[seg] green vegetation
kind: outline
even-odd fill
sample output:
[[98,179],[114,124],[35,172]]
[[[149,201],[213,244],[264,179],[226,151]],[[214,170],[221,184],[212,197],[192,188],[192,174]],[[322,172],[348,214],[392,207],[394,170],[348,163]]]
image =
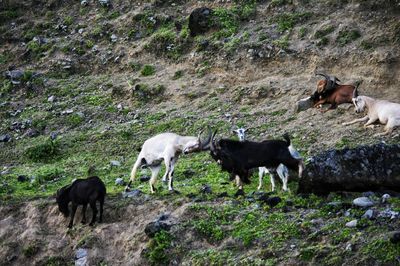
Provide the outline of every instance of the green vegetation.
[[388,263],[388,262],[395,263],[397,260],[398,254],[400,254],[400,245],[399,243],[395,244],[392,244],[389,240],[383,239],[375,239],[361,247],[361,253],[367,256],[377,260],[381,262]]
[[361,37],[361,33],[357,30],[353,29],[354,30],[344,30],[340,31],[336,40],[336,41],[339,45],[343,46],[352,42],[360,37]]
[[277,23],[278,29],[279,31],[283,32],[289,30],[290,30],[298,23],[307,21],[312,15],[312,13],[308,12],[303,12],[301,13],[283,13],[272,18],[271,22]]
[[149,76],[154,75],[156,71],[154,66],[150,65],[144,65],[141,71],[141,75],[144,76]]
[[166,89],[163,85],[159,85],[151,86],[142,83],[140,84],[135,85],[133,92],[134,97],[139,100],[139,101],[145,103],[154,100],[156,101],[160,99]]
[[32,243],[28,245],[23,248],[22,252],[24,256],[28,258],[32,257],[37,254],[38,250],[39,252],[39,247],[37,243]]
[[0,24],[5,24],[3,23],[9,22],[9,21],[19,17],[21,14],[19,10],[4,10],[0,11]]
[[173,77],[171,78],[174,80],[180,79],[184,74],[182,70],[179,70],[175,72]]
[[332,25],[327,25],[318,30],[316,32],[314,35],[315,38],[318,39],[323,37],[331,33],[335,30],[335,27]]
[[169,233],[165,231],[162,231],[155,234],[154,238],[150,240],[150,245],[149,243],[148,249],[146,253],[146,256],[151,264],[154,265],[167,265],[170,259],[170,255],[167,250],[171,247],[171,243],[173,239],[173,237]]
[[45,141],[30,147],[26,149],[26,154],[27,158],[34,162],[47,162],[53,160],[59,153],[60,152],[58,142],[50,140],[45,140]]
[[289,38],[286,34],[286,36],[283,36],[279,39],[273,41],[272,43],[278,47],[282,49],[287,49],[289,46]]

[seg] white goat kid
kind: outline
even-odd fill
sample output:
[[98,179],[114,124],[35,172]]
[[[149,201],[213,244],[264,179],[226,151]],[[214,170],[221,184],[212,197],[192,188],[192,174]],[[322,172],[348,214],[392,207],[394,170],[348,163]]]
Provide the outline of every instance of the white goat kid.
[[181,136],[174,133],[162,133],[152,137],[144,142],[137,159],[132,169],[129,183],[126,188],[126,192],[130,190],[130,184],[134,181],[137,170],[139,166],[145,166],[149,167],[152,173],[149,183],[151,193],[155,193],[155,187],[156,179],[161,168],[162,161],[164,161],[166,168],[162,181],[166,181],[168,175],[168,187],[169,191],[173,191],[173,179],[174,167],[180,154],[182,153],[186,154],[199,151],[206,150],[211,138],[211,130],[206,141],[201,141],[200,136],[201,132],[198,137],[190,136]]
[[[262,181],[264,175],[269,174],[270,176],[272,191],[276,190],[275,189],[275,179],[273,174],[274,170],[275,169],[268,169],[265,167],[259,167],[259,185],[257,189],[261,190],[263,182]],[[282,164],[281,164],[277,167],[276,171],[282,181],[283,185],[282,189],[287,192],[287,185],[289,174],[288,170],[286,166]],[[238,128],[232,131],[238,135],[239,141],[245,141],[245,132],[249,129],[245,128]],[[242,189],[242,183],[239,177],[237,175],[235,178],[237,186],[241,189]],[[301,156],[297,153],[298,157],[300,157]]]
[[375,134],[374,136],[380,136],[390,134],[393,130],[395,128],[400,126],[400,104],[391,102],[384,100],[380,100],[374,99],[370,97],[364,96],[360,96],[356,97],[353,97],[353,104],[355,105],[355,109],[356,113],[360,113],[367,109],[367,114],[365,117],[351,121],[352,122],[342,123],[342,125],[348,125],[353,124],[359,122],[367,122],[364,124],[364,128],[373,127],[372,124],[378,120],[381,124],[385,124],[384,132]]

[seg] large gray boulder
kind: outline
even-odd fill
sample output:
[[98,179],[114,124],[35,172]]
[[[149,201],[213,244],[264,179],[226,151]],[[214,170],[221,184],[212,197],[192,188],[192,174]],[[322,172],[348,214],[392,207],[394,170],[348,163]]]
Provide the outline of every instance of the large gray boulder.
[[299,182],[298,193],[306,193],[325,194],[335,191],[356,191],[360,192],[367,191],[380,191],[385,190],[400,191],[400,145],[387,145],[383,143],[369,146],[361,146],[351,149],[347,148],[340,150],[329,150],[323,153],[310,158],[302,177]]

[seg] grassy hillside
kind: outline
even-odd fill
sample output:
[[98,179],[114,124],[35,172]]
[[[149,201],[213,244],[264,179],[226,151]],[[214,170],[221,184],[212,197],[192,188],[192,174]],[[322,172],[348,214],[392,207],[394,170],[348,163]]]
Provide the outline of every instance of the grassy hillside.
[[[327,202],[338,201],[348,203],[360,194],[332,195],[328,198],[312,197],[305,199],[294,194],[298,183],[293,179],[289,185],[292,192],[272,194],[283,198],[282,203],[273,208],[258,203],[256,194],[257,179],[254,174],[252,185],[244,187],[249,197],[231,198],[236,189],[207,153],[180,156],[175,172],[175,187],[182,194],[170,195],[160,181],[158,195],[149,195],[148,184],[136,181],[134,185],[145,193],[136,202],[120,198],[123,187],[115,184],[115,179],[121,176],[126,182],[137,154],[137,150],[147,138],[161,132],[170,131],[185,135],[196,135],[208,125],[217,128],[220,137],[232,137],[231,128],[235,126],[251,127],[248,137],[252,139],[279,138],[285,131],[289,133],[296,148],[306,158],[330,148],[341,148],[380,142],[400,143],[398,130],[392,136],[377,138],[372,135],[383,130],[382,126],[366,130],[360,124],[345,127],[340,124],[358,117],[349,104],[323,114],[314,108],[295,114],[294,109],[296,101],[310,94],[316,87],[315,70],[337,75],[345,84],[363,80],[360,90],[362,94],[399,102],[400,1],[273,0],[269,1],[138,1],[115,0],[104,6],[93,0],[84,5],[77,1],[0,1],[0,114],[0,136],[8,135],[12,140],[0,143],[0,196],[2,208],[1,221],[8,229],[0,232],[1,253],[5,263],[22,263],[32,259],[39,264],[46,264],[57,252],[42,246],[61,235],[67,238],[59,263],[70,263],[73,259],[72,251],[83,236],[99,238],[86,248],[105,251],[106,231],[111,228],[120,234],[119,224],[133,234],[131,239],[114,238],[116,250],[121,244],[128,253],[106,252],[104,257],[93,255],[93,264],[131,264],[140,259],[144,263],[165,263],[163,255],[172,252],[173,256],[166,259],[172,264],[248,264],[359,264],[363,265],[396,263],[399,246],[388,242],[387,234],[399,226],[399,219],[363,220],[357,228],[345,228],[344,223],[365,213],[352,207],[350,216],[344,216],[348,205],[330,206]],[[52,196],[59,187],[70,183],[72,179],[86,177],[89,167],[105,181],[110,198],[106,223],[93,230],[81,225],[65,236],[64,221],[58,214]],[[174,237],[160,236],[159,242],[147,239],[142,228],[158,214],[167,210],[177,215],[180,224],[170,232]],[[209,32],[192,38],[188,26],[188,17],[193,8],[205,6],[214,9]],[[41,230],[50,230],[45,235],[37,232],[16,237],[25,227],[22,221],[12,234],[14,224],[6,222],[21,216],[28,220],[38,216],[31,226],[40,224],[41,219],[48,220]],[[121,214],[126,207],[134,217],[141,203],[154,210],[138,218],[139,229],[131,228],[128,215]],[[387,208],[400,211],[398,198],[393,197],[388,205],[375,206],[381,211]],[[145,255],[144,248],[169,242],[154,255]],[[40,248],[30,256],[23,254],[28,242]],[[203,196],[199,191],[206,183],[212,188],[212,194]],[[8,70],[21,71],[20,76],[10,80],[6,75]],[[14,209],[14,205],[23,210],[36,206],[37,211],[30,216],[24,211]],[[271,190],[266,176],[264,191]],[[112,215],[123,215],[118,222]],[[7,260],[14,254],[18,254],[15,260]],[[147,169],[139,175],[148,175]],[[182,212],[176,210],[185,205]],[[352,250],[345,249],[351,243]]]

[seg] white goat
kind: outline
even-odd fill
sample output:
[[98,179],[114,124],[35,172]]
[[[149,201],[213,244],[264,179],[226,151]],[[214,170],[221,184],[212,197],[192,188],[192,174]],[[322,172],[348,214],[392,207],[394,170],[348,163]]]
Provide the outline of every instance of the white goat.
[[378,120],[382,124],[386,124],[384,132],[375,134],[374,136],[380,136],[390,134],[393,130],[395,128],[400,126],[400,104],[391,102],[384,100],[379,100],[375,99],[366,96],[362,96],[354,97],[358,94],[353,94],[353,98],[352,100],[355,107],[355,112],[360,113],[367,109],[367,114],[365,117],[351,121],[352,122],[342,123],[342,125],[348,125],[353,124],[359,122],[366,122],[364,128],[374,127],[372,124]]
[[[268,169],[265,167],[259,167],[259,185],[257,189],[261,190],[263,182],[262,181],[264,174],[269,174],[271,182],[272,190],[273,192],[275,189],[275,179],[273,173],[275,169]],[[280,165],[276,168],[276,171],[282,181],[283,185],[282,189],[287,192],[287,185],[289,174],[288,170],[286,166],[282,164],[278,164]],[[239,139],[239,141],[245,141],[245,132],[249,129],[245,128],[239,128],[232,131],[237,134]],[[237,175],[235,178],[237,186],[241,189],[242,189],[242,183],[239,177]],[[296,150],[297,156],[297,157],[301,157],[299,155]]]
[[126,188],[126,192],[130,190],[130,184],[134,181],[137,169],[140,165],[149,167],[152,173],[150,181],[149,180],[151,193],[155,193],[155,187],[156,179],[161,168],[162,161],[164,161],[166,168],[165,174],[162,179],[165,183],[168,175],[169,180],[168,187],[169,191],[173,191],[173,176],[175,163],[182,151],[185,154],[199,151],[206,150],[209,144],[211,137],[211,130],[206,141],[201,141],[200,136],[201,132],[198,137],[188,136],[181,136],[174,133],[161,133],[145,141],[143,145],[136,161],[132,169],[129,183]]

